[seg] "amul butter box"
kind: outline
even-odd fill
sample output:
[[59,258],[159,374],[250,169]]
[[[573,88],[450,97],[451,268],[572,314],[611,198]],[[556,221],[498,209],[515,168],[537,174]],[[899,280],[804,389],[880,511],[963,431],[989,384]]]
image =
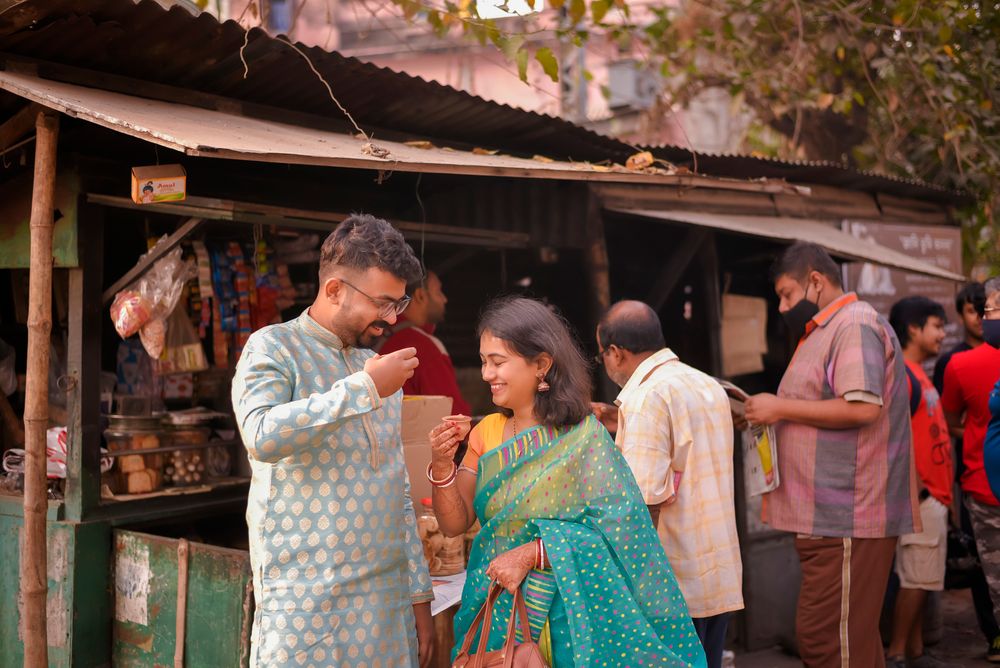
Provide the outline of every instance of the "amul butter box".
[[177,164],[137,167],[132,167],[132,184],[131,193],[133,201],[138,204],[181,201],[186,198],[186,173],[183,167]]

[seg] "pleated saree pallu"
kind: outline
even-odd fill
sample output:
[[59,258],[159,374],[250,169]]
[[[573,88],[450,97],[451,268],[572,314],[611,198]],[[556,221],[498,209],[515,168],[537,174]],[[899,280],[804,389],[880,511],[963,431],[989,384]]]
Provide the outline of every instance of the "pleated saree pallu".
[[[552,569],[531,571],[522,586],[528,609],[531,632],[553,667],[586,666],[705,666],[704,654],[679,588],[662,549],[631,471],[605,429],[592,415],[570,429],[555,430],[540,426],[526,430],[479,458],[474,508],[483,526],[472,547],[461,609],[455,619],[455,638],[462,639],[486,599],[491,584],[484,572],[492,559],[506,551],[540,537]],[[513,599],[504,591],[494,607],[488,650],[502,647]]]

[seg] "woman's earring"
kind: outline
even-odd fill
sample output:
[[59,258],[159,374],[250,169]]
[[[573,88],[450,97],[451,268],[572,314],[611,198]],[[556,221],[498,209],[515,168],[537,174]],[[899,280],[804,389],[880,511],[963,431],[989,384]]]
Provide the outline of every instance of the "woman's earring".
[[539,381],[537,388],[537,392],[548,392],[550,389],[550,385],[546,382],[544,378],[544,374],[538,373]]

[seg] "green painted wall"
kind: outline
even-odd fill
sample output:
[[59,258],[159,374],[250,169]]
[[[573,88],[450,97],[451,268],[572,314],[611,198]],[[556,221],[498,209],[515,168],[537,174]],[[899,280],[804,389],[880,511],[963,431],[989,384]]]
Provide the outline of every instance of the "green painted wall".
[[[48,525],[48,593],[47,602],[49,665],[62,668],[77,666],[97,667],[110,665],[110,592],[107,571],[110,555],[110,529],[104,524],[76,524],[51,520]],[[19,629],[19,553],[23,524],[22,517],[0,514],[0,655],[5,665],[20,666],[23,660],[23,645]]]

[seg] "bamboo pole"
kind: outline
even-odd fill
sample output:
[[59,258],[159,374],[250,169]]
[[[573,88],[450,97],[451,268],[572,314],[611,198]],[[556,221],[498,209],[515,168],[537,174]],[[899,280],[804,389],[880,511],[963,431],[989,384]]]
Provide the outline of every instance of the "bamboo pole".
[[46,616],[47,574],[46,516],[47,512],[46,437],[48,423],[48,387],[51,315],[52,248],[57,146],[59,119],[55,112],[43,110],[36,116],[36,142],[30,229],[28,344],[25,408],[26,457],[23,506],[24,518],[24,531],[20,558],[24,668],[44,668],[48,666]]

